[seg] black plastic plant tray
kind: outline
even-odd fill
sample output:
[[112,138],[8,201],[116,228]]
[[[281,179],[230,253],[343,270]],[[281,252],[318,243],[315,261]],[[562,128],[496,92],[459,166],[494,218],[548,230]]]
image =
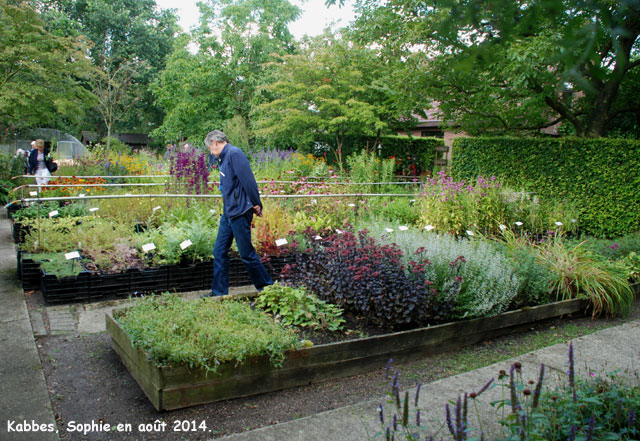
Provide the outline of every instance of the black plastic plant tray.
[[161,292],[169,290],[168,282],[169,272],[169,266],[163,264],[163,266],[141,270],[128,270],[130,282],[129,292],[133,295],[145,294],[155,292]]
[[57,276],[42,272],[41,277],[41,287],[44,300],[46,304],[68,303],[89,300],[91,299],[90,290],[90,281],[91,273],[87,271],[79,274],[75,277],[64,277],[59,279]]
[[202,265],[192,264],[190,265],[172,265],[169,267],[168,282],[168,289],[172,291],[192,291],[205,289],[204,276]]
[[91,297],[96,298],[105,299],[127,297],[130,293],[130,275],[125,272],[121,273],[109,274],[92,273],[90,279],[90,293]]
[[22,282],[22,289],[28,290],[39,289],[41,286],[41,278],[40,263],[33,260],[33,259],[24,257],[25,252],[19,251],[18,254],[18,271],[19,277]]

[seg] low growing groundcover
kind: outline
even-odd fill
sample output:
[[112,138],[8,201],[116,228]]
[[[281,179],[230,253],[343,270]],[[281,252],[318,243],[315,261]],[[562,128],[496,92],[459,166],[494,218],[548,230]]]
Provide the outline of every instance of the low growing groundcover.
[[249,357],[255,356],[268,355],[274,365],[279,366],[284,359],[286,350],[294,349],[300,345],[298,338],[292,330],[286,328],[261,311],[255,310],[248,304],[237,301],[218,301],[214,299],[205,299],[198,301],[187,301],[174,294],[164,294],[160,296],[150,296],[142,298],[133,306],[114,316],[128,335],[133,345],[146,351],[157,365],[178,365],[185,364],[191,367],[199,367],[214,371],[221,363],[234,361],[239,363]]

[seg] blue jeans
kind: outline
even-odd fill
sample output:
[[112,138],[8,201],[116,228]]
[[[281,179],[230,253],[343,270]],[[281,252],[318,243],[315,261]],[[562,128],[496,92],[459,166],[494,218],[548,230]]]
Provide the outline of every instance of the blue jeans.
[[260,291],[266,286],[274,283],[257,254],[251,242],[251,225],[253,214],[252,209],[243,215],[230,219],[223,214],[220,218],[219,227],[213,253],[214,257],[213,268],[213,280],[211,288],[211,293],[216,296],[228,294],[229,276],[229,258],[228,253],[234,239],[242,260],[254,286]]

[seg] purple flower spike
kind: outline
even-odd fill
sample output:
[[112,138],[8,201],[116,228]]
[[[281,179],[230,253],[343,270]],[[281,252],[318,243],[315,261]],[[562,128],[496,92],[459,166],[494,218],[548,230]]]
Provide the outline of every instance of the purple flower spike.
[[568,375],[569,385],[573,392],[573,401],[576,402],[577,398],[575,390],[575,376],[574,355],[574,351],[573,342],[571,342],[569,348],[569,368]]
[[591,414],[593,415],[590,417],[588,426],[586,432],[585,441],[592,441],[595,428],[596,420],[595,415]]
[[476,397],[480,396],[482,393],[488,389],[490,385],[494,382],[494,378],[492,378],[476,393]]
[[419,426],[420,426],[421,422],[420,420],[421,414],[419,408],[416,413],[416,425]]
[[450,411],[449,406],[448,404],[445,405],[446,415],[446,422],[450,432],[455,438],[456,435],[456,431],[453,424]]
[[532,408],[535,409],[537,408],[544,378],[545,366],[544,364],[541,364],[540,372],[538,382],[534,391],[532,403]]
[[386,364],[385,367],[385,378],[387,378],[389,377],[389,373],[393,360],[391,357]]
[[393,430],[396,431],[397,431],[397,416],[398,415],[394,414],[393,419]]
[[570,430],[569,436],[567,440],[568,441],[575,441],[576,435],[576,426],[572,424]]
[[636,424],[636,413],[634,407],[631,407],[629,411],[628,421],[629,425],[630,428],[634,428]]
[[384,419],[383,406],[381,402],[378,407],[379,419],[381,424],[384,424]]
[[416,390],[415,401],[414,406],[417,407],[418,405],[420,391],[422,384],[423,383],[419,383]]

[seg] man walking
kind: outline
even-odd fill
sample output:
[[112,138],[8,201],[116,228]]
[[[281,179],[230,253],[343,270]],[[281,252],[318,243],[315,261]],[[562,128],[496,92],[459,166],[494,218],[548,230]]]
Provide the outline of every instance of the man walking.
[[205,145],[217,159],[220,176],[220,190],[222,194],[224,209],[220,219],[218,233],[214,247],[213,280],[210,296],[228,295],[229,264],[228,253],[234,239],[243,262],[254,285],[259,291],[266,286],[273,284],[272,280],[257,254],[251,242],[251,226],[253,215],[262,216],[262,207],[257,184],[246,155],[237,147],[230,144],[225,134],[218,130],[213,130],[205,138]]

